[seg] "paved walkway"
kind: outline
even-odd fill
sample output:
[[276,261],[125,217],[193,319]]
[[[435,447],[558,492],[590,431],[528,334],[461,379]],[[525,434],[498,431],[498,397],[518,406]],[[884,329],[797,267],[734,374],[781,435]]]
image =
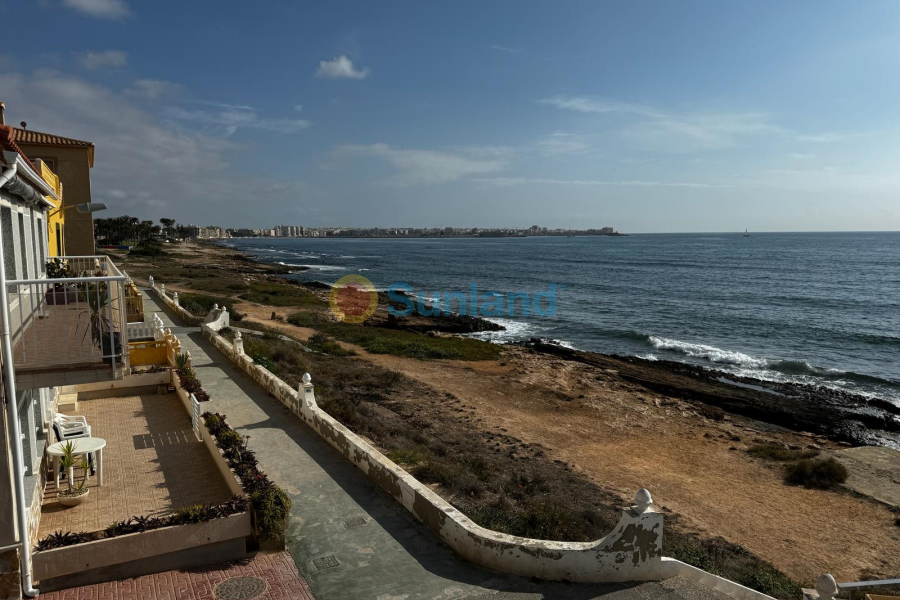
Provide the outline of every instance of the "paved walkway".
[[39,594],[41,600],[210,600],[216,599],[228,600],[313,600],[309,587],[299,574],[288,553],[259,554],[249,560],[189,569],[168,571],[156,574]]
[[287,547],[318,600],[434,600],[491,598],[517,600],[609,598],[619,600],[643,598],[670,599],[724,600],[726,596],[678,579],[635,585],[592,585],[538,582],[523,578],[494,573],[463,561],[431,532],[228,359],[203,337],[198,327],[187,327],[145,289],[145,312],[158,312],[164,323],[178,335],[184,349],[190,351],[195,371],[212,398],[209,409],[225,414],[231,426],[248,438],[263,470],[292,497],[292,514]]

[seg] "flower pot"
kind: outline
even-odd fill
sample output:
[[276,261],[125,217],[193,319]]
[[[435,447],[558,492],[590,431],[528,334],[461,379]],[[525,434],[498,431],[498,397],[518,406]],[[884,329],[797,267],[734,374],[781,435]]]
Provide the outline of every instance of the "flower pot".
[[57,494],[57,498],[60,504],[67,507],[77,506],[83,503],[87,499],[90,489],[84,489],[74,495],[67,494],[67,491],[60,492]]

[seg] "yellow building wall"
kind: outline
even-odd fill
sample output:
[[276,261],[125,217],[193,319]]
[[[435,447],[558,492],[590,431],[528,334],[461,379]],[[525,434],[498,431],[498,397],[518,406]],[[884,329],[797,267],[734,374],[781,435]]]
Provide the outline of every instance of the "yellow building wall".
[[60,200],[56,201],[49,197],[45,199],[55,206],[48,211],[47,228],[50,257],[65,256],[65,211],[60,210],[63,200],[63,184],[57,175],[41,160],[37,160],[41,177],[53,188]]

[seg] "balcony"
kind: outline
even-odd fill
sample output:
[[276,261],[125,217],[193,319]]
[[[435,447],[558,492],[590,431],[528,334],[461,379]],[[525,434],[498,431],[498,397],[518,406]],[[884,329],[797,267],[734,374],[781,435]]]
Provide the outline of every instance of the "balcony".
[[59,257],[48,271],[53,276],[41,279],[8,281],[10,327],[13,340],[13,353],[17,384],[25,389],[103,381],[121,378],[128,368],[128,347],[126,278],[107,256]]

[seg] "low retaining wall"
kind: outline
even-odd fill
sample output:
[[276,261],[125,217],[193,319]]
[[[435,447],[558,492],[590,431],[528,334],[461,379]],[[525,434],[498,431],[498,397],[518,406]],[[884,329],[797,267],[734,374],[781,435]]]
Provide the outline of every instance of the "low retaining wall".
[[179,317],[187,323],[191,325],[211,324],[216,323],[213,327],[215,331],[224,327],[228,327],[229,321],[227,310],[223,309],[215,309],[205,316],[198,316],[193,314],[180,305],[177,298],[177,291],[174,295],[170,295],[166,292],[164,284],[157,285],[152,276],[149,279],[150,289],[171,309],[178,314]]
[[154,292],[170,309],[177,313],[180,318],[190,325],[199,325],[206,321],[204,317],[194,315],[181,306],[170,296],[166,293],[164,284],[157,286],[152,277],[150,279],[150,290]]
[[[184,550],[192,550],[193,559],[181,560],[181,567],[205,564],[203,548],[231,540],[245,541],[252,534],[250,513],[246,512],[227,517],[194,524],[168,527],[37,552],[33,556],[33,578],[40,581],[51,580],[78,574],[81,579],[92,572],[127,563],[139,564],[143,561],[150,561]],[[133,576],[126,573],[116,573],[118,579]],[[246,555],[246,546],[244,541],[243,547]]]
[[203,334],[219,349],[359,468],[466,559],[493,570],[541,579],[589,582],[616,582],[663,579],[668,577],[662,558],[663,516],[654,507],[646,489],[639,492],[634,506],[625,509],[619,522],[611,533],[598,541],[582,543],[543,541],[501,534],[479,526],[405,471],[319,408],[307,374],[301,392],[292,388],[243,353],[243,341],[239,336],[232,343],[217,334],[212,327],[202,326]]

